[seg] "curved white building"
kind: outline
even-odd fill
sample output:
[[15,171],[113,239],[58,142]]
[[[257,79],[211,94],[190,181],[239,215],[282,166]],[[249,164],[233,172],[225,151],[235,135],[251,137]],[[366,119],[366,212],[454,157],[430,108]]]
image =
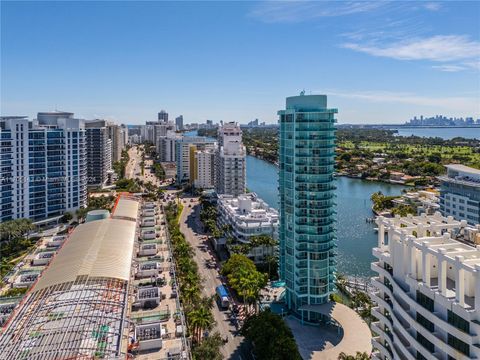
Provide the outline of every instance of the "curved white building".
[[376,305],[371,312],[378,320],[372,323],[372,331],[378,335],[372,339],[376,359],[427,359],[458,360],[480,358],[480,251],[474,244],[480,239],[479,228],[467,227],[466,221],[455,221],[452,217],[444,218],[438,212],[431,216],[413,216],[392,219],[378,218],[378,247],[373,249],[373,254],[378,260],[372,264],[372,270],[379,274],[371,280],[376,290],[371,296]]

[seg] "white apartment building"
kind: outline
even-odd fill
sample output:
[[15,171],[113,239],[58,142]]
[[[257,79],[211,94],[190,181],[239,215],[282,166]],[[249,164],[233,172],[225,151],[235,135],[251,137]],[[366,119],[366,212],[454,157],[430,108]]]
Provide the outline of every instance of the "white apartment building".
[[447,175],[438,177],[441,182],[440,208],[443,216],[453,216],[456,220],[461,220],[465,219],[470,224],[474,225],[480,223],[480,170],[458,164],[446,165],[447,171]]
[[[279,219],[278,212],[261,199],[254,193],[248,193],[235,197],[231,195],[219,195],[217,206],[218,210],[218,215],[217,222],[220,229],[226,229],[225,239],[232,238],[234,242],[227,244],[227,248],[234,245],[243,244],[248,244],[251,237],[264,234],[272,237],[273,239],[278,240],[278,233]],[[275,247],[270,247],[260,246],[252,249],[247,256],[256,262],[264,261],[266,256],[275,254]]]
[[196,150],[194,153],[194,168],[193,183],[195,188],[200,189],[210,189],[214,188],[215,184],[215,153],[213,149],[209,149],[205,150]]
[[155,141],[155,132],[154,125],[151,125],[147,124],[145,125],[141,125],[140,131],[142,140],[148,142],[154,143]]
[[176,162],[175,151],[175,142],[182,137],[173,131],[167,131],[166,136],[159,137],[157,140],[156,149],[158,155],[161,162]]
[[60,218],[66,211],[73,212],[77,209],[86,205],[87,195],[87,174],[85,132],[84,121],[73,117],[73,113],[55,111],[38,113],[37,119],[31,122],[25,117],[0,117],[0,154],[1,158],[0,177],[1,181],[0,186],[0,221],[21,218],[29,218],[35,221]]
[[113,162],[118,162],[121,158],[122,152],[125,148],[128,141],[128,130],[126,127],[118,125],[111,122],[107,122],[108,135],[112,143],[112,148],[111,157]]
[[377,336],[372,339],[376,359],[429,359],[454,360],[476,359],[480,357],[480,250],[474,244],[480,243],[480,227],[468,227],[466,221],[458,221],[437,212],[433,215],[427,215],[377,219],[378,230],[378,246],[373,249],[373,255],[377,259],[372,265],[372,270],[378,274],[371,281],[376,290],[370,296],[377,306],[372,309],[372,315],[379,320],[372,323],[372,330]]
[[177,168],[177,183],[180,184],[189,183],[193,182],[194,167],[190,165],[194,163],[194,153],[198,150],[211,150],[215,149],[216,143],[215,141],[204,137],[197,137],[183,136],[176,140],[175,145],[175,157]]
[[216,165],[217,171],[216,190],[218,194],[225,194],[237,196],[245,193],[246,187],[246,149],[242,142],[242,131],[237,123],[230,122],[224,124],[219,129],[218,137],[219,141],[219,145],[217,153]]

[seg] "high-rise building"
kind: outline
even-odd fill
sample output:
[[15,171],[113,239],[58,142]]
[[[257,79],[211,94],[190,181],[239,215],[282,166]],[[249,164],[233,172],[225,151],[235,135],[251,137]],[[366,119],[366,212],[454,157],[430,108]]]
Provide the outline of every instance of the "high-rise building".
[[181,136],[172,131],[167,131],[166,136],[160,137],[157,142],[156,147],[157,152],[160,162],[176,162],[175,151],[175,144],[176,140],[181,138]]
[[215,149],[216,143],[215,141],[204,137],[194,137],[184,136],[176,140],[175,145],[175,157],[177,168],[177,183],[180,184],[191,183],[192,181],[191,175],[192,171],[191,165],[193,164],[194,155],[194,151],[199,150],[211,150]]
[[143,141],[152,143],[152,145],[155,141],[155,130],[154,125],[150,125],[147,121],[147,124],[141,126],[141,136]]
[[215,153],[214,149],[197,150],[195,145],[190,147],[193,152],[193,166],[191,166],[191,172],[193,169],[193,173],[191,173],[191,179],[195,188],[202,189],[210,189],[214,188],[215,184]]
[[[30,217],[29,174],[30,153],[29,148],[29,122],[26,117],[18,116],[0,117],[0,159],[1,163],[0,170],[0,196],[1,201],[0,214],[0,222],[20,218],[26,218]],[[42,158],[42,164],[46,161]],[[45,154],[45,148],[42,153]]]
[[480,170],[458,164],[446,165],[447,171],[447,175],[438,177],[441,182],[440,208],[441,212],[444,216],[452,216],[458,220],[465,220],[472,225],[480,224]]
[[245,193],[246,187],[246,149],[242,142],[242,131],[237,123],[232,122],[223,124],[219,129],[218,134],[219,144],[217,152],[216,167],[216,190],[218,194],[227,194],[235,197]]
[[86,138],[87,170],[87,184],[91,186],[103,186],[107,183],[109,170],[112,170],[112,141],[109,136],[106,120],[93,120],[85,122]]
[[280,276],[286,283],[286,303],[295,315],[310,321],[317,321],[321,315],[309,310],[314,305],[326,303],[334,289],[335,255],[336,242],[335,227],[335,189],[333,176],[335,161],[335,115],[338,110],[327,108],[327,95],[313,95],[305,96],[302,92],[300,96],[287,97],[285,110],[278,111],[280,127],[279,152],[280,226],[279,232],[280,262]]
[[168,114],[165,110],[161,110],[158,114],[158,121],[161,122],[168,122]]
[[376,306],[372,310],[372,314],[376,321],[371,324],[371,329],[377,336],[372,339],[375,359],[477,359],[480,355],[480,350],[477,345],[480,328],[480,251],[477,244],[480,240],[480,229],[472,227],[468,227],[466,221],[455,221],[452,216],[444,217],[438,212],[434,215],[410,216],[402,218],[378,218],[378,246],[373,249],[373,254],[376,259],[372,264],[372,270],[378,274],[372,280],[375,291],[369,292]]
[[77,209],[86,205],[87,195],[86,189],[87,181],[85,134],[84,121],[73,117],[73,113],[59,112],[39,112],[36,120],[30,123],[26,117],[0,117],[0,152],[2,164],[1,169],[1,200],[0,221],[4,221],[18,218],[29,218],[35,221],[46,219],[59,218],[64,212],[69,211],[73,212]]
[[181,116],[176,117],[175,121],[177,130],[183,130],[183,115],[179,115]]
[[108,135],[111,140],[112,144],[112,161],[115,162],[119,161],[121,158],[122,152],[125,148],[126,144],[126,135],[128,137],[128,128],[110,122],[107,123]]

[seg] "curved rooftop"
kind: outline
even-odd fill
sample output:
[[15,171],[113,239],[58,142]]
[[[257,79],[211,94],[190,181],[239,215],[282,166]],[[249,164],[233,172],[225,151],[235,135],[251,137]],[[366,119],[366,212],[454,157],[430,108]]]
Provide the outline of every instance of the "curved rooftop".
[[86,359],[101,358],[116,359],[124,356],[122,345],[124,337],[124,323],[128,298],[128,288],[136,229],[136,220],[108,218],[81,224],[74,230],[61,248],[5,325],[0,336],[0,360],[23,359]]
[[47,287],[67,282],[74,281],[80,276],[111,278],[127,281],[129,278],[135,233],[136,223],[125,220],[108,218],[82,224],[76,228],[47,269],[43,273],[33,291],[38,291]]
[[130,220],[132,221],[136,221],[138,216],[139,206],[139,202],[133,199],[134,198],[129,198],[125,196],[122,196],[118,198],[113,211],[113,218]]

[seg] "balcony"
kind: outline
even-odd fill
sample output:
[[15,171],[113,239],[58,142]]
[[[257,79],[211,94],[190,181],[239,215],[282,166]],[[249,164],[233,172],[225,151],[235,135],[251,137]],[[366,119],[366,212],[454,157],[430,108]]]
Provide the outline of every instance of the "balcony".
[[390,349],[387,349],[382,343],[382,341],[385,341],[379,336],[372,338],[372,344],[373,348],[378,349],[382,356],[389,358],[387,359],[392,359],[394,358],[392,353]]
[[[437,332],[432,333],[417,322],[415,315],[410,309],[414,309],[424,317],[435,325],[436,328],[442,329],[468,344],[474,346],[474,338],[477,334],[467,334],[442,319],[437,312],[432,313],[421,306],[406,293],[394,280],[387,271],[377,266],[377,269],[383,270],[385,278],[390,280],[392,289],[383,284],[378,277],[372,279],[372,285],[376,288],[382,291],[392,300],[391,307],[393,310],[393,323],[397,324],[402,334],[410,344],[414,344],[415,349],[422,348],[424,356],[430,352],[419,343],[414,336],[414,330],[419,332],[429,341],[435,344],[441,343],[442,349],[447,352],[453,357],[460,359],[467,359],[467,356],[458,355],[454,355],[459,353],[449,345],[447,344],[445,339]],[[399,317],[394,316],[396,312],[412,326],[409,330],[405,328]]]

